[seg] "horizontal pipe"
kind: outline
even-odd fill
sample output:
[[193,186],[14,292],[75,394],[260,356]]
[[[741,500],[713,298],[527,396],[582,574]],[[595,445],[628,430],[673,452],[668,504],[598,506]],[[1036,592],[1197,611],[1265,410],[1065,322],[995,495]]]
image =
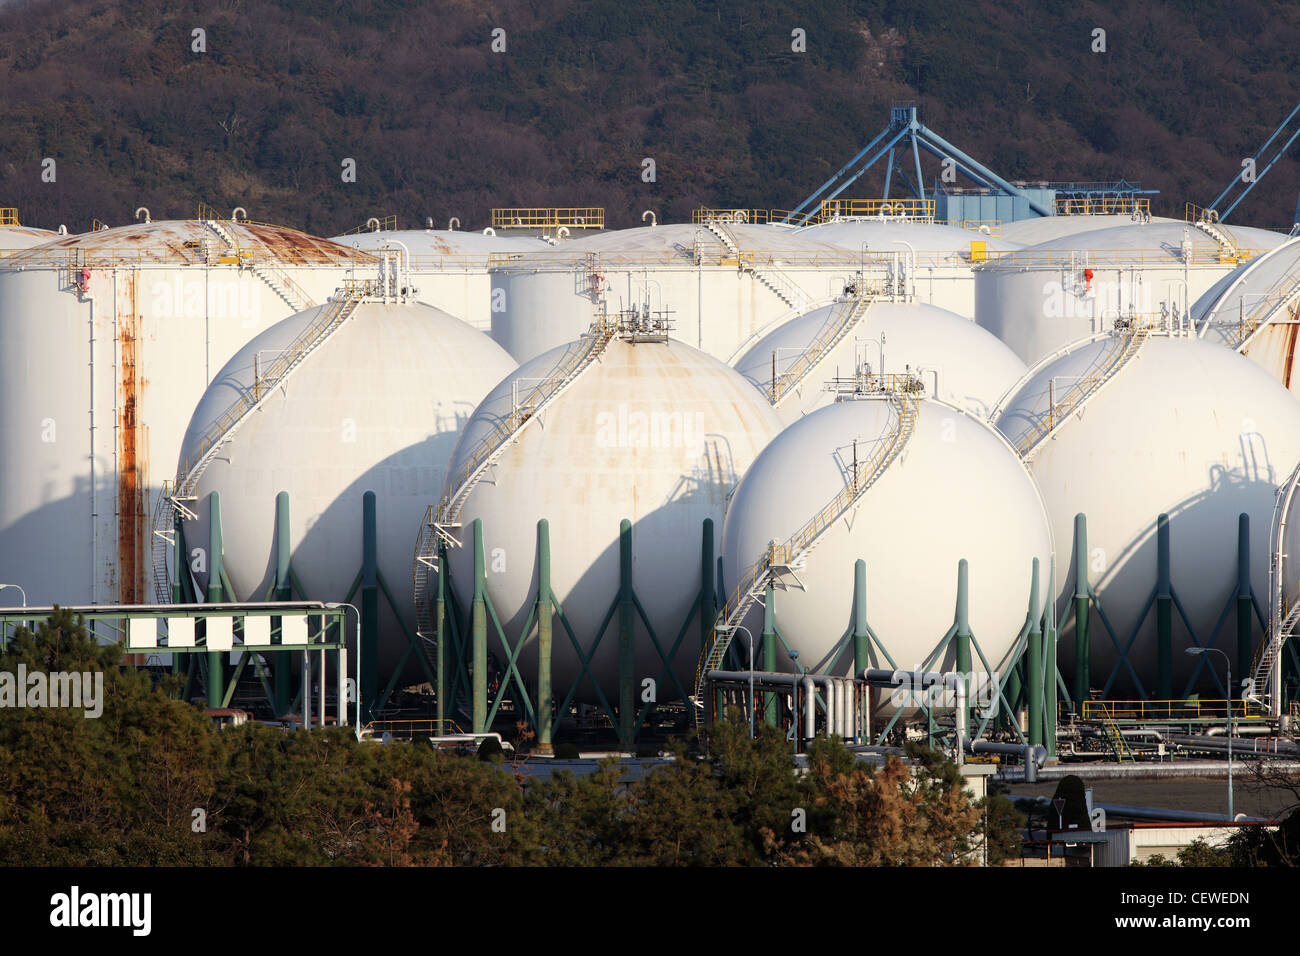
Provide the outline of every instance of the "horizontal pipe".
[[[1093,808],[1101,808],[1107,815],[1133,819],[1174,822],[1229,823],[1235,822],[1225,814],[1210,813],[1206,812],[1110,804],[1094,803]],[[1012,795],[1011,799],[1016,802],[1029,802],[1044,808],[1051,807],[1051,799],[1045,796]],[[1267,818],[1241,816],[1239,822],[1265,823],[1274,822]]]

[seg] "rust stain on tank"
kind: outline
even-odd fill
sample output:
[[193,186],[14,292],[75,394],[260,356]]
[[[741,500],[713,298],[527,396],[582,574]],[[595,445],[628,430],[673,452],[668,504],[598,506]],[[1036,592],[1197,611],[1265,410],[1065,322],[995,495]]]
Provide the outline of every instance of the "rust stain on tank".
[[141,390],[138,366],[138,348],[140,337],[137,286],[137,274],[128,274],[120,280],[117,303],[118,394],[117,399],[117,497],[119,601],[125,604],[141,603],[145,593],[143,556],[146,525],[144,510],[144,474],[146,463],[142,457],[144,448],[138,414]]

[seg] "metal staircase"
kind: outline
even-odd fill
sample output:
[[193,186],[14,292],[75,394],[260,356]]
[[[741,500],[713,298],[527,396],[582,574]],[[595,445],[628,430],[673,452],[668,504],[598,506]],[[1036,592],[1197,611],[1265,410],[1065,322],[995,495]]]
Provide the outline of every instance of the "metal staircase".
[[735,263],[742,272],[750,274],[760,283],[780,298],[790,308],[803,313],[812,298],[769,259],[760,267],[756,264],[753,253],[743,252],[734,234],[722,219],[709,218],[704,221],[704,225],[727,251],[729,255],[721,258],[722,263]]
[[1270,287],[1254,308],[1250,316],[1241,319],[1236,330],[1225,340],[1228,347],[1239,351],[1247,346],[1259,330],[1270,322],[1277,311],[1284,308],[1300,295],[1300,270],[1281,274]]
[[298,313],[314,307],[317,303],[307,294],[305,290],[292,279],[286,271],[280,268],[270,260],[255,262],[250,265],[250,271],[263,281]]
[[1239,247],[1231,233],[1223,226],[1213,221],[1208,217],[1203,216],[1195,219],[1193,224],[1200,230],[1215,240],[1219,246],[1219,263],[1226,265],[1236,265],[1242,257]]
[[1098,366],[1076,380],[1058,400],[1055,396],[1053,383],[1049,382],[1049,405],[1042,417],[1022,436],[1012,444],[1023,458],[1028,456],[1099,392],[1102,387],[1136,356],[1150,336],[1151,329],[1134,325],[1125,328],[1117,324],[1111,339],[1112,344],[1104,361]]
[[765,592],[769,583],[785,572],[799,569],[825,532],[841,516],[855,506],[863,495],[887,470],[902,453],[914,431],[918,414],[918,400],[914,394],[901,388],[884,393],[894,406],[893,427],[889,435],[878,442],[872,456],[852,470],[843,489],[785,543],[769,545],[768,551],[746,571],[737,587],[718,614],[699,660],[695,684],[695,711],[697,726],[703,722],[705,710],[704,697],[708,673],[721,667],[733,635],[749,611]]
[[210,424],[196,448],[181,466],[175,482],[165,482],[154,509],[151,547],[156,599],[160,603],[170,603],[170,568],[167,561],[167,546],[174,543],[172,538],[174,518],[178,510],[186,520],[197,516],[187,505],[196,501],[197,482],[218,452],[252,413],[259,409],[274,391],[281,386],[304,361],[351,317],[360,303],[378,291],[378,283],[371,281],[349,281],[329,301],[309,325],[275,358],[262,375]]
[[874,298],[871,293],[862,291],[847,298],[834,313],[818,335],[784,372],[775,378],[765,392],[770,405],[777,406],[806,379],[838,344],[843,341],[864,316]]
[[1300,600],[1296,600],[1288,610],[1280,626],[1275,626],[1257,648],[1251,670],[1254,694],[1266,710],[1273,714],[1272,673],[1280,658],[1282,649],[1288,639],[1294,636],[1296,627],[1300,620]]
[[477,442],[464,462],[447,482],[448,491],[437,505],[428,508],[418,536],[413,565],[413,592],[416,610],[417,635],[421,638],[426,656],[435,650],[435,624],[428,592],[428,574],[435,566],[441,541],[455,548],[462,542],[449,530],[460,526],[460,513],[471,492],[505,451],[516,442],[523,431],[548,405],[562,394],[598,360],[615,334],[628,331],[622,316],[610,317],[603,312],[546,377],[522,394],[515,393],[510,413],[500,419],[489,433]]

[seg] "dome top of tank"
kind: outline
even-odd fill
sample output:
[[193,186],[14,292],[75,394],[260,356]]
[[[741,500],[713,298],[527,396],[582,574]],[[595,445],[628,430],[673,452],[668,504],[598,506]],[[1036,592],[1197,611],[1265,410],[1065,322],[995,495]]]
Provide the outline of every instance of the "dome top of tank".
[[[1137,224],[1137,220],[1130,214],[1097,214],[1093,215],[1067,215],[1045,216],[1002,223],[999,229],[1002,238],[1028,247],[1052,242],[1067,241],[1078,234],[1106,229],[1125,227]],[[1180,224],[1184,221],[1163,217],[1153,217],[1149,223]]]
[[901,219],[862,218],[838,220],[807,227],[801,232],[809,238],[858,252],[865,242],[872,251],[900,249],[894,242],[900,240],[911,244],[918,254],[940,252],[956,253],[969,251],[971,242],[985,241],[987,250],[996,251],[1013,250],[1021,247],[1020,243],[975,230],[945,224]]
[[[1192,264],[1222,266],[1218,254],[1220,246],[1213,235],[1192,223],[1167,220],[1141,224],[1136,223],[1082,232],[1033,245],[993,259],[980,267],[986,270],[1009,269],[1020,271],[1033,266],[1056,269],[1064,262],[1069,263],[1073,253],[1086,253],[1099,260],[1104,259],[1126,262],[1140,260],[1147,266],[1183,266],[1183,242],[1192,243]],[[1232,239],[1241,255],[1248,257],[1273,248],[1286,241],[1284,234],[1256,228],[1214,226]]]
[[1289,240],[1224,276],[1191,306],[1191,316],[1203,338],[1225,342],[1234,339],[1240,321],[1279,295],[1285,298],[1294,297],[1295,287],[1300,281],[1300,237]]
[[430,256],[480,255],[495,252],[545,251],[552,248],[551,244],[537,237],[506,235],[486,235],[480,231],[430,230],[383,230],[350,234],[333,237],[331,241],[357,249],[374,252],[384,249],[386,244],[396,241],[405,245],[413,257]]
[[29,248],[46,243],[53,239],[58,238],[58,234],[53,231],[24,226],[0,226],[0,250],[16,250]]
[[[556,251],[579,253],[643,252],[676,254],[688,259],[692,258],[696,239],[707,246],[722,248],[721,240],[704,224],[677,223],[608,231],[563,242]],[[732,234],[741,249],[768,252],[821,252],[840,255],[842,249],[815,236],[810,229],[727,222],[724,227]]]
[[[161,264],[205,264],[228,252],[228,243],[208,222],[197,220],[169,220],[137,223],[57,238],[6,259],[7,267],[42,264],[48,254],[76,251],[86,256],[109,258],[127,252],[132,261],[147,265],[152,259]],[[220,228],[229,234],[243,256],[274,259],[282,264],[320,266],[378,263],[376,259],[368,253],[286,227],[228,220],[220,223]]]

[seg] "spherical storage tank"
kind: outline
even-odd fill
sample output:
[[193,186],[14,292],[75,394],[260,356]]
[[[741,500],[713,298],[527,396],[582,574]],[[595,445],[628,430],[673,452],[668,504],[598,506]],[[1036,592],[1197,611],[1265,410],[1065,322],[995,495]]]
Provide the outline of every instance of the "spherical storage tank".
[[1239,267],[1206,292],[1192,307],[1192,318],[1201,339],[1239,350],[1294,393],[1300,396],[1300,375],[1296,374],[1297,339],[1300,327],[1300,239],[1295,238]]
[[1114,327],[1116,318],[1133,313],[1149,316],[1164,312],[1181,317],[1198,297],[1242,262],[1280,244],[1285,237],[1265,230],[1162,221],[1087,231],[1000,255],[975,269],[975,320],[996,335],[1029,364],[1075,342]]
[[[1028,459],[1050,513],[1057,547],[1057,578],[1061,617],[1074,590],[1073,522],[1077,513],[1086,515],[1089,575],[1106,616],[1122,644],[1132,633],[1157,582],[1157,518],[1169,514],[1172,585],[1202,644],[1206,643],[1236,585],[1238,514],[1250,515],[1252,584],[1260,597],[1268,593],[1268,535],[1276,488],[1300,458],[1300,405],[1259,367],[1230,350],[1195,339],[1153,335],[1071,414],[1059,407],[1072,383],[1087,382],[1089,374],[1110,367],[1126,339],[1106,334],[1037,365],[1004,403],[995,420],[1014,445],[1027,444],[1026,437],[1043,427],[1051,401],[1058,402],[1048,437],[1036,443]],[[1123,666],[1110,689],[1110,697],[1155,691],[1157,670],[1155,613],[1149,612],[1128,656],[1143,686],[1137,687]],[[1096,613],[1090,638],[1092,687],[1102,688],[1119,658]],[[1182,651],[1191,642],[1178,614],[1173,615],[1173,693],[1180,697],[1195,661]],[[1062,635],[1060,650],[1063,671],[1073,666],[1074,625],[1072,617]],[[1215,644],[1231,655],[1236,636],[1230,622]]]
[[[1029,608],[1033,558],[1040,560],[1042,596],[1053,545],[1047,518],[1032,478],[1008,444],[988,423],[943,402],[919,400],[913,434],[881,475],[816,540],[802,567],[780,579],[774,598],[775,623],[805,669],[823,674],[854,623],[855,561],[865,561],[867,621],[900,669],[919,668],[953,625],[960,559],[968,560],[970,627],[991,666],[1000,671],[1017,638]],[[723,536],[724,578],[733,589],[773,543],[784,544],[850,485],[854,460],[864,464],[891,440],[900,418],[896,402],[879,397],[840,401],[810,413],[782,432],[750,468],[729,504]],[[851,645],[839,657],[832,673],[846,676],[853,665]],[[756,637],[763,626],[763,608],[755,607],[745,624]],[[953,670],[955,649],[952,644],[930,670]],[[873,647],[873,666],[891,666]],[[777,663],[786,671],[794,668],[780,651]],[[974,670],[985,671],[972,649]]]
[[[275,503],[280,491],[289,492],[292,567],[309,599],[341,602],[362,564],[362,499],[366,490],[376,493],[380,569],[409,626],[414,626],[409,585],[412,528],[419,523],[464,424],[488,389],[516,367],[512,359],[486,336],[445,313],[426,305],[364,302],[241,425],[202,473],[197,486],[196,519],[185,523],[189,549],[209,546],[209,493],[219,492],[225,569],[239,600],[264,600],[275,573]],[[263,367],[319,316],[318,308],[294,315],[254,338],[222,368],[194,411],[180,457],[182,464],[195,452],[208,425],[254,384],[255,360]],[[381,601],[381,681],[385,681],[406,643],[385,601]],[[200,588],[207,588],[206,571],[196,575]]]
[[835,394],[824,387],[831,376],[851,376],[857,368],[869,366],[876,373],[901,373],[926,368],[924,376],[931,385],[937,376],[940,398],[986,419],[999,399],[1026,371],[1024,364],[1003,342],[960,315],[920,302],[875,301],[865,306],[847,334],[818,358],[812,358],[822,351],[816,343],[833,337],[851,304],[842,300],[795,318],[762,336],[733,366],[763,392],[772,396],[775,376],[775,407],[785,423],[833,402]]
[[[544,406],[499,457],[488,476],[473,487],[460,513],[462,547],[450,550],[456,592],[464,607],[472,601],[472,525],[481,518],[487,570],[486,591],[509,638],[516,641],[536,595],[537,523],[549,520],[552,586],[567,619],[584,648],[591,647],[600,623],[619,591],[619,532],[622,519],[632,521],[632,584],[665,652],[671,647],[701,591],[701,539],[703,520],[712,518],[720,531],[725,499],[750,464],[781,426],[776,415],[747,381],[719,361],[678,341],[632,343],[616,336],[571,385]],[[517,391],[549,375],[577,343],[550,351],[524,365],[495,388],[472,415],[454,455],[450,473],[455,475],[475,447],[511,409]],[[616,700],[618,667],[617,619],[592,658],[592,671],[608,698]],[[557,617],[552,670],[558,696],[579,674],[578,659]],[[663,664],[638,617],[635,624],[636,679],[659,678]],[[675,674],[689,688],[699,654],[698,621],[693,622],[675,659]],[[530,635],[519,668],[528,681],[536,680],[536,638]],[[591,680],[582,681],[577,700],[595,701]],[[659,700],[677,696],[660,680]]]
[[152,516],[163,481],[171,478],[188,419],[212,376],[250,338],[313,301],[322,301],[361,267],[370,273],[371,256],[289,229],[238,221],[144,222],[52,240],[0,259],[0,556],[0,580],[22,584],[32,604],[149,603],[157,598],[151,583]]

